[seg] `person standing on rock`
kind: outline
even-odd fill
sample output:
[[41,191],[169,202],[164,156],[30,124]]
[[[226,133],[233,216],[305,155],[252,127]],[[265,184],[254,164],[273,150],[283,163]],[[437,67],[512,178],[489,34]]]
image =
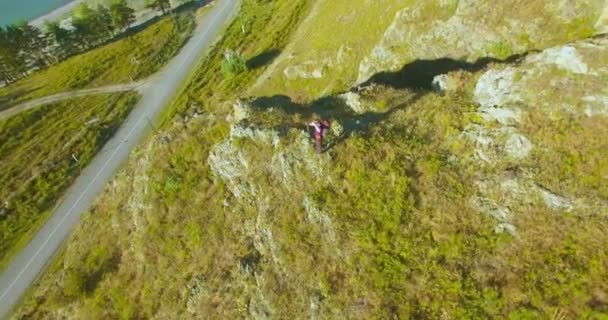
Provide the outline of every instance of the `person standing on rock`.
[[309,125],[313,127],[314,127],[314,136],[315,140],[316,150],[318,154],[321,154],[323,150],[323,140],[327,135],[331,126],[331,122],[328,120],[315,120]]

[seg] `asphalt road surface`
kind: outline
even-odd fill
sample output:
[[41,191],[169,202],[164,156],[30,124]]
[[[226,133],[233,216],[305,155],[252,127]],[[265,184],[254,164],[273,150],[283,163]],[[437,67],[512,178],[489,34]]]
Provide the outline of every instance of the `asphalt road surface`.
[[13,260],[0,277],[0,318],[6,318],[15,307],[26,291],[42,272],[61,246],[79,220],[82,213],[87,210],[113,176],[120,165],[126,161],[131,151],[146,134],[151,122],[155,120],[163,108],[175,95],[180,85],[201,57],[211,45],[238,8],[238,0],[216,0],[213,8],[197,27],[192,37],[176,57],[166,66],[158,77],[143,90],[142,98],[112,139],[106,143],[106,147],[98,154],[67,191],[61,202],[55,209],[52,215],[31,241]]

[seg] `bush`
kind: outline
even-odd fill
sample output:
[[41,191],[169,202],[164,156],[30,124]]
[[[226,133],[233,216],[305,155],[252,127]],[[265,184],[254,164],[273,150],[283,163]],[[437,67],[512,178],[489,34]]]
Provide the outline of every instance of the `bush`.
[[236,53],[232,51],[227,51],[224,55],[224,59],[221,66],[222,72],[226,78],[230,78],[243,72],[247,70],[246,62],[241,56]]

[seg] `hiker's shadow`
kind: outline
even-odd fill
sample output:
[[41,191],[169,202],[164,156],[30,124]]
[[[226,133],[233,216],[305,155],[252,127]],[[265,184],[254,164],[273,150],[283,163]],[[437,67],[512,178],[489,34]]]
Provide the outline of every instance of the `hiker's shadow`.
[[355,133],[363,135],[367,134],[370,128],[384,121],[397,111],[403,110],[425,94],[423,91],[419,91],[405,99],[393,107],[381,112],[371,111],[363,113],[357,113],[347,105],[343,99],[335,96],[329,96],[321,98],[309,104],[303,104],[297,103],[287,96],[279,95],[268,97],[261,97],[250,101],[250,105],[254,110],[263,111],[271,111],[293,117],[297,117],[298,121],[284,121],[281,127],[272,127],[280,132],[287,132],[293,128],[307,130],[310,138],[314,140],[314,133],[311,128],[306,124],[315,119],[329,119],[334,121],[334,125],[342,125],[342,131],[339,136],[331,138],[323,151],[329,151]]
[[324,150],[329,151],[355,133],[364,135],[368,133],[370,128],[385,121],[397,111],[403,110],[425,95],[437,90],[433,83],[436,76],[456,71],[478,72],[493,63],[516,63],[529,53],[525,53],[512,56],[502,60],[494,58],[482,58],[473,63],[447,58],[443,58],[432,60],[417,60],[403,66],[400,70],[393,72],[381,72],[374,75],[362,84],[353,87],[350,91],[365,95],[367,91],[373,91],[376,87],[386,91],[400,92],[406,99],[392,101],[387,111],[373,111],[358,113],[348,106],[344,100],[336,95],[325,96],[310,103],[304,104],[294,102],[290,97],[283,95],[257,98],[250,102],[254,109],[267,111],[272,110],[278,111],[285,115],[295,117],[297,121],[287,121],[281,122],[279,132],[286,132],[290,128],[305,129],[307,125],[301,120],[308,121],[315,119],[333,119],[340,123],[344,130],[339,136],[331,140]]
[[417,93],[400,102],[400,103],[391,108],[386,111],[380,112],[376,112],[372,111],[359,114],[353,112],[350,116],[339,119],[340,123],[343,128],[343,133],[331,140],[324,149],[324,152],[332,149],[343,142],[349,137],[354,134],[368,135],[370,128],[386,121],[394,114],[399,111],[404,110],[409,106],[413,104],[425,94],[424,92],[417,92]]

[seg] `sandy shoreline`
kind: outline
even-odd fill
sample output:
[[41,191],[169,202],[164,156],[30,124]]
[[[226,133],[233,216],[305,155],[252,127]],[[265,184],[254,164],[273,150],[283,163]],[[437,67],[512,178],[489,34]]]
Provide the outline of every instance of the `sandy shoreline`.
[[30,24],[37,27],[42,27],[45,21],[54,21],[59,19],[68,14],[77,6],[81,3],[85,2],[87,0],[75,0],[62,6],[46,14],[39,17],[35,18],[30,21]]

